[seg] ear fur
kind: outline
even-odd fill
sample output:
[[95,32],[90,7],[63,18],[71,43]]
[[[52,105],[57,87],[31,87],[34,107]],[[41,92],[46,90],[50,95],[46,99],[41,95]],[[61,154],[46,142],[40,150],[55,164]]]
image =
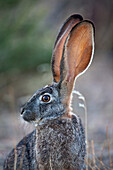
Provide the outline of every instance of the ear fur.
[[60,66],[63,50],[65,41],[68,35],[72,28],[82,20],[83,20],[82,16],[77,14],[73,14],[75,15],[71,15],[65,22],[61,28],[57,37],[55,43],[52,56],[52,68],[53,78],[54,82],[59,82],[60,78]]
[[76,78],[80,75],[85,72],[91,63],[93,57],[94,47],[94,26],[92,22],[87,20],[84,20],[73,27],[68,36],[66,40],[64,45],[62,58],[60,66],[60,85],[61,83],[62,95],[64,92],[66,96],[69,96],[71,94],[75,78],[76,76]]

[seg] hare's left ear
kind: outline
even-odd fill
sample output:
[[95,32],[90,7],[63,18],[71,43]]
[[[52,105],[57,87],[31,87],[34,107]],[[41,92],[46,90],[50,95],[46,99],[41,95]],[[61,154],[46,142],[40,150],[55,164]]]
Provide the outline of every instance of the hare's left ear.
[[86,68],[87,69],[91,62],[93,57],[94,47],[94,26],[92,22],[90,21],[84,20],[73,27],[67,38],[65,42],[62,58],[60,66],[60,80],[61,88],[65,94],[67,97],[71,94],[75,78],[76,78],[80,75],[85,72]]
[[60,65],[63,52],[63,49],[65,41],[69,33],[74,26],[82,20],[83,20],[82,16],[78,14],[74,14],[70,16],[65,22],[61,28],[57,37],[55,43],[52,56],[52,64],[51,62],[52,66],[53,80],[55,82],[59,82],[60,78]]

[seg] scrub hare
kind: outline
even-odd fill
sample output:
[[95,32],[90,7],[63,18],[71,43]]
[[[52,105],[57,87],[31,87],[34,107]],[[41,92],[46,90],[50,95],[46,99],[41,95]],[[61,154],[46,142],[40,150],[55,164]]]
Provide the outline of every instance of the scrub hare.
[[28,170],[28,169],[32,170],[36,169],[45,170],[53,169],[54,170],[81,170],[85,168],[84,160],[86,151],[84,130],[82,126],[80,118],[76,114],[72,113],[70,107],[71,97],[75,79],[80,75],[87,69],[91,62],[93,56],[94,46],[94,27],[91,21],[85,20],[79,15],[74,14],[67,19],[61,28],[56,40],[55,43],[52,56],[52,65],[53,83],[38,90],[29,100],[22,109],[21,115],[25,121],[36,124],[37,125],[35,130],[27,136],[22,139],[16,147],[17,148],[13,149],[6,159],[4,165],[5,170],[17,169]]

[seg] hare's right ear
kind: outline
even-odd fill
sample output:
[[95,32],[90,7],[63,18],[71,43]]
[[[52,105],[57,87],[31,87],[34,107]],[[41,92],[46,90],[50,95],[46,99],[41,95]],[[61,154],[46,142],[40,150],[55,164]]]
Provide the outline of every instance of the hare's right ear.
[[59,33],[56,39],[53,51],[52,58],[52,68],[53,78],[54,82],[59,82],[60,78],[60,65],[63,52],[63,49],[65,41],[69,33],[73,27],[81,21],[83,20],[82,16],[77,14],[73,14],[75,15],[71,15],[65,22],[61,28]]
[[68,97],[69,99],[72,92],[72,91],[75,79],[86,71],[91,63],[93,57],[94,49],[94,26],[92,22],[87,20],[83,20],[85,21],[82,21],[73,27],[68,36],[65,42],[63,50],[63,53],[60,66],[60,77],[61,91],[62,96],[65,95],[66,102],[70,102],[67,99]]

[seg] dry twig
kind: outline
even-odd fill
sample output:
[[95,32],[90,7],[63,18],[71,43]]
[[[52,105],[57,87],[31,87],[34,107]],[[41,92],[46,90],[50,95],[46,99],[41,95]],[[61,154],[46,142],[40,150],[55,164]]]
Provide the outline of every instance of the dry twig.
[[94,142],[92,139],[91,143],[92,149],[93,160],[94,170],[96,166],[95,155]]
[[112,169],[112,163],[111,156],[110,147],[109,138],[108,127],[107,125],[106,130],[107,142],[108,149],[109,157],[110,168]]
[[99,170],[101,168],[102,162],[103,153],[105,146],[106,142],[104,142],[101,153],[100,158]]

